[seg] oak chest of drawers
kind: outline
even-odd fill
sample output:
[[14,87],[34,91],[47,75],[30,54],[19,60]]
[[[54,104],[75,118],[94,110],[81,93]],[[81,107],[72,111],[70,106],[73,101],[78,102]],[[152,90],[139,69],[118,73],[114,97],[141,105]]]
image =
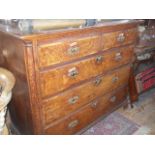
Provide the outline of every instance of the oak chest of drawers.
[[18,129],[21,134],[74,134],[78,132],[100,117],[109,113],[121,105],[128,95],[128,85],[129,75],[134,46],[137,39],[137,28],[138,22],[135,21],[125,22],[126,23],[113,22],[85,28],[68,30],[54,31],[47,33],[24,35],[20,35],[10,32],[10,33],[0,30],[0,65],[5,67],[14,73],[16,80],[16,85],[13,91],[13,98],[10,105],[10,112],[13,124]]

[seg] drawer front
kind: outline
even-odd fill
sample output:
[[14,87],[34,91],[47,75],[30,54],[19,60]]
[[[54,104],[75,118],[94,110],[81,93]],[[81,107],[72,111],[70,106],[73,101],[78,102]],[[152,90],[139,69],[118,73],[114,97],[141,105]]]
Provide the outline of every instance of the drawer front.
[[56,64],[61,63],[72,60],[77,59],[81,57],[96,53],[97,53],[100,48],[100,37],[98,36],[91,36],[83,38],[68,40],[64,41],[56,42],[50,44],[40,45],[38,51],[39,64],[40,68],[46,67]]
[[72,89],[46,100],[42,103],[43,111],[43,117],[45,125],[51,124],[52,122],[57,120],[67,115],[76,110],[84,105],[88,103],[95,98],[109,92],[114,90],[121,86],[126,85],[127,85],[129,77],[130,66],[128,65],[127,65],[103,76],[97,77],[94,79],[86,83]]
[[102,54],[80,61],[51,70],[44,72],[40,73],[40,85],[41,93],[42,97],[47,97],[57,92],[59,92],[68,88],[72,86],[81,81],[86,80],[90,78],[106,72],[110,70],[118,67],[125,64],[129,63],[132,57],[133,53],[133,46],[129,46],[129,47],[122,48],[107,52],[103,52]]
[[120,90],[119,90],[115,93],[111,93],[97,99],[88,104],[77,111],[68,117],[64,118],[64,119],[57,122],[51,125],[52,126],[45,129],[45,134],[73,134],[77,132],[81,129],[85,127],[99,117],[106,113],[111,111],[119,105],[122,101],[126,99],[127,94],[127,90],[128,89],[124,88]]
[[133,43],[137,40],[138,36],[138,32],[137,29],[129,29],[129,30],[122,32],[124,31],[120,31],[109,33],[107,33],[103,34],[102,39],[102,47],[104,50],[109,49],[115,47],[121,46],[127,44]]

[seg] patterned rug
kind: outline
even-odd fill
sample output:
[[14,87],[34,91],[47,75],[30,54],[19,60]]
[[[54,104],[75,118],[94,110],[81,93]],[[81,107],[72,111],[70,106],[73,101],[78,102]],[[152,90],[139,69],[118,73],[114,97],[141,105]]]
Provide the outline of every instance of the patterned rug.
[[119,113],[118,112],[114,112],[108,116],[104,119],[99,122],[92,127],[88,129],[88,130],[83,133],[83,135],[131,135],[135,133],[141,126],[128,119]]

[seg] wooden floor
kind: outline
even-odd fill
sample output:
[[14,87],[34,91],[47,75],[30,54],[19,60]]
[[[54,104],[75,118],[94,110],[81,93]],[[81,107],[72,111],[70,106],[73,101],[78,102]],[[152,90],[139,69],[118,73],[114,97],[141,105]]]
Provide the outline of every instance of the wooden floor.
[[139,133],[137,131],[137,134],[142,134],[145,133],[155,135],[155,88],[144,93],[139,97],[139,101],[134,104],[134,108],[131,109],[129,106],[127,109],[123,109],[123,108],[118,109],[118,112],[122,114],[129,119],[135,122],[143,127],[143,129],[141,130],[146,130],[148,131],[139,131]]

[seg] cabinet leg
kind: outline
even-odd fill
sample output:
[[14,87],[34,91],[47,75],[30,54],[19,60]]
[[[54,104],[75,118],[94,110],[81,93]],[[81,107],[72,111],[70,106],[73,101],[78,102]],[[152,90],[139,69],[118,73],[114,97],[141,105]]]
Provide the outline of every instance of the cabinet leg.
[[132,105],[133,103],[134,102],[138,100],[138,92],[137,92],[135,80],[134,75],[133,66],[130,71],[129,82],[129,93],[130,101],[131,103],[130,103],[132,106],[131,107],[133,107],[133,105]]

